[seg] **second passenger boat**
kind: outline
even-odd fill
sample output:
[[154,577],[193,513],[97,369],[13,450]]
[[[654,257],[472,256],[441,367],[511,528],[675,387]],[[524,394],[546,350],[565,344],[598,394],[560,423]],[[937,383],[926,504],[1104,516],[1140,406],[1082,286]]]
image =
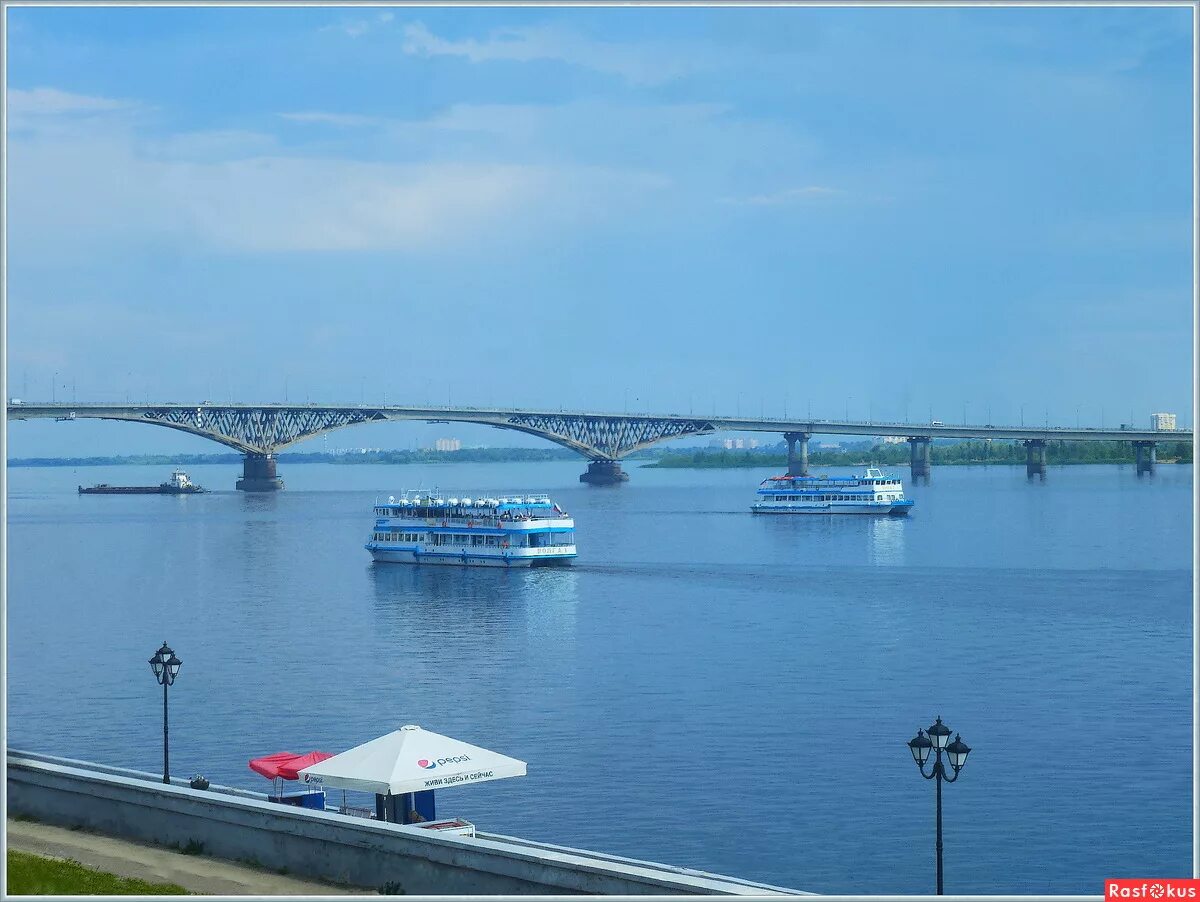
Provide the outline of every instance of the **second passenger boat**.
[[905,499],[900,479],[884,475],[880,469],[871,467],[862,476],[840,477],[821,477],[783,476],[770,477],[761,483],[751,508],[754,513],[814,514],[865,514],[906,515],[915,502]]
[[469,498],[444,498],[438,493],[409,492],[375,505],[375,528],[365,547],[376,562],[511,567],[529,567],[568,564],[576,555],[573,519],[546,495]]

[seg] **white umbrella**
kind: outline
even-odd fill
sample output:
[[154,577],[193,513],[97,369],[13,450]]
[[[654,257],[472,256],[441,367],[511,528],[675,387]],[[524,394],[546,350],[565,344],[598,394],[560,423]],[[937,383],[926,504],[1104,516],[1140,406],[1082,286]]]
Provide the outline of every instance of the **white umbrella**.
[[526,775],[526,763],[413,725],[406,725],[395,731],[303,769],[299,773],[305,782],[330,787],[396,795],[484,782],[492,780]]

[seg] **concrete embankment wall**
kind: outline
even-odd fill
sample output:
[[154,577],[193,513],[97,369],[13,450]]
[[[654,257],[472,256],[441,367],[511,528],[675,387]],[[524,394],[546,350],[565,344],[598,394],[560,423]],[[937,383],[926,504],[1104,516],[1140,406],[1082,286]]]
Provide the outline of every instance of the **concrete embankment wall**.
[[37,820],[170,846],[202,845],[204,854],[235,860],[252,861],[269,868],[370,888],[396,882],[408,894],[714,894],[759,895],[789,894],[795,891],[713,874],[480,832],[475,838],[438,835],[420,828],[274,804],[255,793],[214,786],[202,791],[177,783],[166,785],[152,774],[10,749],[7,755],[8,814],[26,815]]

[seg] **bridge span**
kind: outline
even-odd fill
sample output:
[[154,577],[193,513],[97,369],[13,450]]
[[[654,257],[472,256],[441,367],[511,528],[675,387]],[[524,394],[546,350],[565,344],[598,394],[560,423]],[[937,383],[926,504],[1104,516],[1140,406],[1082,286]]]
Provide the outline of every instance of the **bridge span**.
[[100,419],[142,423],[191,433],[235,449],[244,455],[243,475],[236,485],[242,491],[274,491],[284,487],[277,473],[276,456],[280,450],[315,436],[351,426],[375,422],[411,420],[472,423],[514,430],[541,437],[577,452],[591,461],[579,481],[596,485],[614,484],[629,480],[619,461],[634,452],[663,441],[724,431],[744,431],[783,434],[788,445],[788,474],[808,475],[808,441],[813,434],[904,437],[910,445],[913,479],[930,476],[930,443],[936,438],[1018,439],[1027,448],[1027,476],[1045,478],[1048,441],[1127,441],[1134,445],[1137,475],[1154,472],[1156,443],[1164,441],[1193,441],[1192,429],[1168,431],[1058,427],[925,424],[839,420],[717,417],[437,406],[314,404],[203,404],[8,403],[8,420],[45,419],[65,420]]

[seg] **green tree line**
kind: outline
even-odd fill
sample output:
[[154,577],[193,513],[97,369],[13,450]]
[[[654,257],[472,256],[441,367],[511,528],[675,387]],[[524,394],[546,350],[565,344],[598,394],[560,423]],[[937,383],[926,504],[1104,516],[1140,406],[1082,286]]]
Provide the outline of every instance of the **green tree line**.
[[[698,449],[693,451],[666,452],[647,467],[686,468],[786,467],[787,453],[717,449]],[[953,443],[931,445],[931,460],[933,464],[952,465],[1025,464],[1026,447],[1020,442],[970,440]],[[1132,445],[1127,442],[1050,441],[1046,444],[1048,464],[1132,463],[1135,459]],[[810,466],[887,465],[907,465],[912,458],[908,444],[881,444],[867,448],[813,451],[809,456]],[[1157,445],[1157,459],[1161,462],[1192,463],[1192,442],[1164,442]]]

